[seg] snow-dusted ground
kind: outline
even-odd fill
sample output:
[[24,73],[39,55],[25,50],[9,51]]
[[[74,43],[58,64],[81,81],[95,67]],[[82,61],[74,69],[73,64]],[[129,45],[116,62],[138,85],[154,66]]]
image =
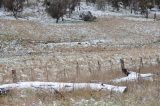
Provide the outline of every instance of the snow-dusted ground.
[[[88,76],[94,74],[100,68],[102,72],[106,72],[109,70],[113,71],[116,70],[120,70],[120,64],[119,60],[124,57],[126,68],[131,68],[136,70],[139,66],[140,62],[140,57],[142,57],[144,66],[149,66],[158,64],[157,60],[160,55],[160,25],[159,21],[154,22],[153,19],[146,19],[139,15],[130,14],[128,10],[126,11],[122,9],[118,12],[113,12],[111,7],[108,6],[105,11],[101,11],[97,9],[91,5],[87,6],[85,3],[81,3],[81,10],[76,9],[71,18],[65,17],[65,21],[58,24],[55,23],[55,19],[53,19],[45,13],[45,8],[40,4],[29,7],[31,8],[26,7],[21,15],[22,17],[17,20],[13,17],[11,13],[2,11],[0,8],[0,79],[1,83],[12,83],[11,72],[12,68],[17,71],[17,76],[19,81],[22,81],[22,83],[15,84],[15,86],[25,87],[26,85],[33,86],[32,82],[23,83],[23,81],[49,81],[53,82],[61,80],[66,81],[71,82],[73,81],[72,76],[75,77],[77,72],[77,61],[78,64],[80,76]],[[90,11],[99,18],[96,21],[91,23],[80,21],[78,15],[84,11]],[[73,100],[74,105],[92,104],[99,105],[110,105],[110,103],[102,101],[90,100],[80,100],[78,103],[77,100]],[[137,76],[138,74],[133,72],[129,77],[125,77],[121,79],[114,79],[118,82],[129,80],[134,80],[138,78]],[[150,79],[151,77],[147,78],[153,74],[142,74],[141,77]],[[37,83],[37,87],[43,83]],[[39,104],[40,105],[44,104],[41,101]],[[98,67],[98,61],[100,64]]]
[[[0,52],[0,64],[13,65],[6,68],[2,75],[2,76],[6,74],[8,70],[15,68],[17,70],[22,70],[19,72],[23,73],[23,70],[26,70],[23,75],[25,79],[29,79],[26,74],[28,70],[32,69],[40,71],[42,75],[38,75],[37,79],[39,80],[43,79],[43,73],[44,69],[45,65],[44,64],[52,62],[48,67],[50,71],[54,71],[54,75],[58,74],[58,71],[62,71],[65,69],[69,72],[74,72],[76,64],[75,65],[76,61],[80,62],[82,72],[88,70],[88,60],[91,64],[94,71],[95,69],[96,71],[97,61],[100,61],[102,70],[106,70],[119,69],[119,59],[124,58],[126,59],[126,66],[132,68],[138,66],[140,57],[143,57],[143,61],[145,65],[157,64],[157,59],[160,54],[160,47],[159,41],[160,33],[159,22],[154,22],[153,19],[145,19],[138,15],[131,14],[128,10],[121,9],[120,12],[113,12],[111,7],[109,6],[103,11],[97,10],[95,6],[91,5],[87,6],[83,1],[81,4],[81,10],[76,9],[71,18],[67,18],[65,15],[65,20],[69,20],[58,24],[55,23],[55,19],[52,19],[45,11],[45,9],[42,5],[42,3],[29,7],[25,7],[23,12],[21,15],[22,17],[17,20],[8,12],[4,12],[1,8],[0,11]],[[97,22],[87,23],[79,20],[79,14],[84,11],[91,11],[94,15],[98,17]],[[32,59],[36,62],[38,63],[33,63]],[[26,67],[27,63],[30,67]],[[40,60],[43,62],[39,64]],[[42,63],[44,67],[41,68]],[[36,64],[38,65],[32,68]]]
[[[39,13],[36,12],[37,8],[35,8],[35,12],[30,15],[39,21],[33,20],[21,19],[15,20],[12,16],[13,20],[9,19],[5,17],[1,17],[0,22],[0,36],[1,40],[0,57],[0,64],[4,64],[7,65],[0,76],[5,76],[8,71],[12,69],[16,69],[21,76],[21,81],[29,80],[31,79],[29,71],[34,69],[36,77],[35,80],[42,81],[46,80],[44,73],[47,66],[47,69],[50,74],[50,79],[55,81],[66,69],[67,76],[75,75],[76,66],[76,62],[79,62],[81,73],[86,72],[91,73],[88,70],[89,62],[91,65],[91,70],[95,71],[97,68],[97,61],[100,61],[101,65],[101,69],[104,71],[111,70],[120,70],[120,65],[119,60],[125,57],[126,67],[134,68],[139,66],[139,60],[142,56],[144,65],[150,65],[157,64],[157,59],[160,54],[159,38],[160,34],[159,22],[149,21],[144,22],[143,20],[131,20],[127,17],[115,16],[117,17],[108,16],[106,11],[106,16],[100,18],[95,22],[88,23],[84,22],[79,22],[65,23],[55,24],[55,22],[51,23],[44,23],[42,17],[38,17]],[[9,83],[11,79],[8,78],[5,82]],[[84,6],[87,8],[90,8],[95,11],[93,8]],[[47,14],[45,14],[48,21],[49,21]],[[29,10],[25,12],[28,12],[33,10]],[[54,18],[50,20],[55,21]],[[52,76],[58,76],[56,77],[51,77]]]

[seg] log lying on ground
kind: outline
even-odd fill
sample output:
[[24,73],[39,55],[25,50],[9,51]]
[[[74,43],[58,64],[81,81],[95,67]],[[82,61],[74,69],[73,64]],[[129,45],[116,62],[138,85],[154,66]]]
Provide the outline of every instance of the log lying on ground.
[[68,91],[79,90],[84,89],[99,90],[97,91],[103,90],[105,91],[106,90],[118,92],[122,93],[126,91],[127,89],[127,87],[123,86],[115,86],[106,84],[98,83],[67,83],[51,82],[20,82],[16,83],[8,84],[0,85],[0,89],[5,91],[6,89],[6,91],[14,89],[22,89],[26,88],[33,89],[43,89],[54,90],[59,92],[60,91]]
[[145,74],[142,74],[131,71],[127,71],[129,70],[125,68],[124,60],[122,59],[120,59],[122,73],[123,73],[128,77],[119,78],[112,80],[112,82],[117,83],[122,82],[133,81],[141,79],[147,80],[151,80],[152,82],[154,74],[149,73]]
[[150,73],[144,74],[140,74],[135,72],[129,71],[130,74],[126,77],[120,78],[119,78],[112,80],[112,82],[117,83],[121,82],[134,81],[140,79],[148,80],[153,81],[153,76],[155,75]]

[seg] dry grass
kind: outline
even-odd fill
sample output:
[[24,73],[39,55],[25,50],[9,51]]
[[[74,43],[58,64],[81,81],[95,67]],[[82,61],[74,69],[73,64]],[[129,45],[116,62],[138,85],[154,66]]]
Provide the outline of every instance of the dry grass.
[[[53,91],[37,90],[12,90],[9,94],[0,96],[0,104],[5,106],[9,105],[16,106],[23,104],[26,106],[35,105],[52,105],[57,103],[57,104],[66,106],[75,105],[76,103],[80,103],[81,104],[80,100],[85,99],[85,100],[89,100],[93,99],[96,100],[90,104],[96,106],[95,103],[97,101],[103,101],[107,104],[108,102],[113,104],[114,105],[124,106],[126,105],[135,106],[139,105],[140,106],[158,106],[160,97],[160,85],[159,87],[160,82],[159,75],[159,71],[160,67],[156,65],[156,66],[145,67],[141,69],[141,72],[144,73],[150,72],[155,73],[159,76],[154,77],[154,81],[147,81],[141,80],[133,82],[128,82],[119,84],[119,85],[123,85],[128,87],[128,91],[127,92],[123,94],[119,94],[114,92],[94,91],[89,90],[89,87],[88,89],[69,92],[63,92],[57,93]],[[89,82],[94,79],[95,81],[100,82],[109,82],[111,79],[124,76],[124,75],[119,72],[115,71],[116,72],[112,71],[113,72],[109,72],[103,73],[105,72],[99,72],[97,73],[93,76],[86,76],[86,74],[82,73],[80,74],[78,78],[76,77],[78,76],[74,76],[70,79],[59,79],[62,81],[71,81],[72,78],[75,82]],[[86,103],[82,104],[85,105],[85,104]],[[72,98],[73,100],[70,99]]]
[[29,21],[15,20],[7,20],[7,21],[2,19],[0,20],[1,26],[4,28],[0,28],[1,33],[8,33],[12,34],[17,35],[18,38],[29,39],[31,40],[44,41],[61,42],[67,42],[84,41],[94,39],[107,39],[112,40],[113,43],[118,44],[115,42],[122,43],[144,43],[156,40],[157,39],[157,35],[160,31],[158,28],[159,26],[159,22],[153,23],[155,22],[145,22],[129,20],[116,18],[110,17],[106,17],[108,18],[99,18],[97,22],[89,23],[75,23],[69,24],[71,23],[65,24],[58,24],[46,25],[42,23],[41,24],[36,22]]
[[[85,103],[81,103],[81,99],[95,99],[94,102],[89,102],[88,105],[94,105],[99,106],[95,102],[99,101],[105,101],[101,104],[109,105],[128,106],[158,106],[160,97],[159,96],[159,72],[160,68],[157,64],[156,60],[160,52],[158,48],[159,44],[159,39],[156,35],[160,33],[159,26],[159,22],[156,23],[152,22],[142,22],[111,17],[107,18],[100,18],[97,22],[89,23],[56,24],[48,25],[29,21],[15,20],[17,21],[0,19],[0,39],[3,43],[1,47],[2,51],[7,47],[8,52],[14,53],[16,45],[12,46],[10,42],[19,39],[18,43],[24,48],[32,51],[26,56],[14,56],[17,54],[13,54],[13,57],[3,57],[0,61],[0,83],[12,83],[11,70],[13,69],[17,71],[18,81],[48,81],[55,82],[53,81],[68,82],[99,82],[110,83],[111,79],[125,76],[120,71],[119,59],[124,57],[125,61],[126,67],[139,73],[140,56],[143,58],[144,67],[140,69],[140,73],[154,73],[158,75],[153,82],[141,81],[118,84],[126,86],[129,88],[127,92],[123,94],[118,94],[113,92],[91,91],[89,89],[70,92],[61,92],[61,94],[57,94],[53,91],[31,90],[13,90],[9,94],[0,96],[0,105],[5,106],[19,106],[23,105],[27,106],[48,105],[55,105],[53,104],[69,106],[77,104],[85,105]],[[93,46],[88,46],[86,47],[80,44],[84,41],[92,40],[99,39],[110,40],[110,43],[99,43]],[[58,44],[62,42],[78,42],[76,46],[64,45],[59,45],[54,48],[50,48],[48,44]],[[44,45],[44,47],[37,48],[39,44]]]
[[[53,56],[29,56],[15,60],[14,59],[16,58],[10,58],[5,62],[8,62],[8,60],[12,60],[10,64],[9,65],[3,64],[2,63],[3,67],[0,67],[1,84],[2,83],[11,83],[12,81],[11,74],[11,70],[13,69],[17,71],[18,80],[21,81],[51,81],[51,82],[55,81],[80,82],[86,82],[99,81],[103,81],[107,82],[113,78],[117,76],[121,76],[122,75],[120,71],[120,63],[115,63],[120,60],[118,60],[110,59],[112,60],[107,60],[107,56],[110,56],[108,55],[104,56],[100,53],[96,54],[94,53],[90,53],[91,57],[85,54],[77,53],[78,54],[73,53],[68,55],[64,54],[57,54]],[[157,64],[156,60],[157,56],[151,59],[153,60],[149,60],[149,58],[145,59],[144,57],[143,62],[144,68],[141,69],[140,73],[145,73],[146,71],[147,70],[152,73],[157,69],[157,67],[153,65]],[[126,68],[127,68],[134,71],[139,72],[140,58],[134,59],[126,58],[125,61]]]

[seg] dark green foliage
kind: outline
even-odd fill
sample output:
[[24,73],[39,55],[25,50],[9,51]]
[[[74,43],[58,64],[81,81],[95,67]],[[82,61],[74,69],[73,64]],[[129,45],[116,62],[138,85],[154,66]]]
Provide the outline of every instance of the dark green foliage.
[[118,12],[120,7],[119,5],[119,1],[121,0],[112,0],[112,7],[114,7]]
[[47,11],[52,17],[57,19],[56,22],[58,23],[59,18],[62,17],[63,17],[63,16],[66,12],[66,3],[62,0],[53,0],[53,2],[52,0],[47,8]]
[[143,13],[148,9],[150,9],[154,7],[154,5],[158,5],[160,8],[160,0],[86,0],[87,3],[92,3],[97,4],[97,8],[103,10],[104,10],[107,3],[112,5],[112,7],[118,11],[119,11],[120,7],[123,6],[124,8],[125,9],[127,8],[125,7],[130,7],[131,10],[134,10],[134,12],[139,11],[142,13]]
[[0,0],[0,9],[2,6],[2,0]]
[[92,15],[93,14],[89,11],[85,12],[81,14],[80,13],[80,18],[85,21],[92,21],[96,20],[96,17]]
[[3,4],[3,8],[4,7],[6,11],[12,11],[14,16],[16,17],[18,12],[21,12],[23,9],[23,2],[26,0],[0,0],[0,8]]
[[80,1],[81,0],[49,0],[51,1],[47,0],[45,2],[47,6],[46,7],[47,12],[54,18],[58,20],[56,20],[57,24],[58,22],[61,17],[63,21],[63,16],[67,13],[67,9],[69,9],[69,13],[71,14],[73,10],[74,11],[76,6],[77,6]]

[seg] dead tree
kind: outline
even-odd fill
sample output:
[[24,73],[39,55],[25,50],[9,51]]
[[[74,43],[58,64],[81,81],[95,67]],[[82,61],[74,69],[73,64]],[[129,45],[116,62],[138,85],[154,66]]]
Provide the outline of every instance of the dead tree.
[[124,61],[123,59],[120,59],[121,67],[123,73],[128,76],[130,74],[128,70],[125,68]]

